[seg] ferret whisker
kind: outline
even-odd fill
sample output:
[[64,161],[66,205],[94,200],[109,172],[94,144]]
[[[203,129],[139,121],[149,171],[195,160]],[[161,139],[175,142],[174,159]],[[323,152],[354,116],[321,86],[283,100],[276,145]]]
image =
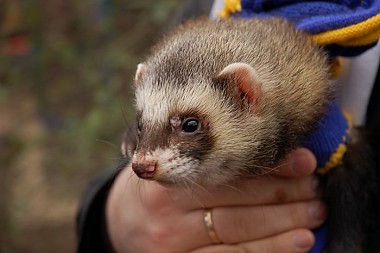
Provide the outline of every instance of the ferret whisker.
[[134,174],[135,173],[131,171],[130,175],[128,176],[127,181],[124,187],[125,187],[125,191],[128,185],[128,182],[129,184],[132,179],[132,177],[137,176]]
[[201,189],[202,191],[207,193],[211,195],[213,194],[206,188],[200,184],[195,181],[188,178],[186,179],[188,180],[194,185]]
[[194,199],[194,197],[192,189],[189,185],[189,183],[187,179],[185,178],[181,178],[181,180],[184,186],[184,189],[187,195],[190,196],[191,199]]
[[128,122],[125,112],[124,107],[122,105],[120,98],[118,99],[120,108],[121,111],[125,122]]
[[[191,187],[189,187],[189,186],[188,182],[189,183],[186,178],[180,178],[175,180],[178,181],[176,182],[181,183],[181,186],[183,186],[183,189],[186,193],[191,199],[194,199],[193,194],[192,190],[191,192]],[[178,182],[180,180],[181,182]]]
[[191,190],[191,198],[197,202],[201,208],[205,208],[206,207],[204,203],[202,201],[199,195],[200,194],[196,192],[192,189],[188,189]]
[[213,178],[209,177],[209,180],[213,181],[220,185],[221,186],[226,187],[232,190],[246,195],[250,195],[249,193],[242,190],[228,183],[220,183],[219,180],[217,180]]
[[[274,172],[278,171],[278,167],[279,168],[283,165],[279,165],[274,167],[263,166],[257,165],[252,165],[252,168],[256,168],[255,172],[255,176],[261,176]],[[246,170],[249,175],[249,171],[251,171],[251,168],[247,169]]]
[[173,204],[175,204],[175,201],[173,197],[172,196],[171,192],[169,191],[165,191],[165,193]]
[[141,179],[139,177],[136,185],[136,186],[138,190],[139,198],[142,203],[143,200],[143,196],[142,198],[143,194],[142,191],[146,191],[145,190],[144,184],[145,185]]
[[278,169],[280,168],[289,164],[290,163],[283,163],[283,164],[275,166],[276,167],[262,167],[265,169],[260,171],[261,173],[258,174],[258,176],[262,176],[266,175],[271,176],[272,171],[273,172],[277,172],[281,171]]
[[221,184],[221,185],[231,189],[239,193],[245,194],[246,195],[250,195],[249,193],[238,188],[230,184],[224,183],[225,184]]
[[135,130],[131,128],[135,125],[133,124],[128,124],[127,126],[127,130],[128,132],[132,132],[133,134],[134,131]]
[[181,186],[184,186],[182,187],[186,190],[191,189],[191,187],[189,185],[188,180],[187,182],[186,178],[180,178],[182,183]]
[[[190,190],[191,192],[191,194],[189,196],[194,200],[199,203],[202,208],[205,208],[205,206],[202,202],[198,192],[196,191],[191,187],[188,187],[186,191]],[[183,178],[184,181],[186,181],[186,185],[188,183],[198,186],[200,186],[201,185],[197,184],[192,180],[188,178]],[[204,189],[203,187],[200,188]]]
[[264,206],[260,205],[259,208],[260,212],[262,216],[263,224],[264,228],[263,226],[263,231],[269,231],[267,230],[267,226],[268,226],[266,213],[264,209]]
[[107,144],[112,147],[118,149],[120,148],[115,144],[109,141],[104,140],[100,139],[97,139],[94,141],[102,143]]
[[115,161],[120,163],[124,161],[126,160],[124,159],[128,159],[127,158],[123,156],[119,156],[119,157],[110,158],[111,161]]

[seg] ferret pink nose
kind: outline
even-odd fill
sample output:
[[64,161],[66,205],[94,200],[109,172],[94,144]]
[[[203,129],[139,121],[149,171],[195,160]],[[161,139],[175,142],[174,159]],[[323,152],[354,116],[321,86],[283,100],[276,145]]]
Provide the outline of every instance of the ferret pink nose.
[[132,164],[132,168],[138,177],[146,179],[151,179],[153,176],[156,168],[157,162],[155,161],[150,161],[148,162],[133,162]]

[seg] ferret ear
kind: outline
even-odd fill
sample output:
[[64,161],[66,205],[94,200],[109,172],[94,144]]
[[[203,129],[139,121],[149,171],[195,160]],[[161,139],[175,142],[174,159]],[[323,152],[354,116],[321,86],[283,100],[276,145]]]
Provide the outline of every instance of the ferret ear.
[[261,95],[261,83],[254,68],[248,64],[238,62],[240,63],[233,63],[224,68],[219,74],[216,79],[222,80],[223,84],[228,86],[229,91],[240,101],[242,105],[248,103],[252,110],[256,112],[259,99]]
[[137,82],[135,81],[140,81],[145,73],[146,71],[146,65],[143,63],[141,63],[137,65],[137,70],[135,74],[134,81]]

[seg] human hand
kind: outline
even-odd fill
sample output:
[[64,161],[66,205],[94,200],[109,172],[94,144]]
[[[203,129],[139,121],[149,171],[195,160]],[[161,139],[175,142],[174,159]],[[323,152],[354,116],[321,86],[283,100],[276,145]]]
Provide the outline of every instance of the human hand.
[[[125,168],[117,178],[109,195],[106,210],[108,233],[114,248],[118,252],[152,252],[156,253],[185,252],[199,253],[228,252],[247,252],[276,253],[307,252],[312,246],[315,238],[309,229],[315,228],[322,224],[326,216],[326,210],[324,206],[318,199],[316,178],[312,175],[316,166],[315,157],[305,149],[298,149],[286,159],[280,163],[278,169],[269,175],[252,180],[243,180],[232,186],[222,186],[212,189],[205,189],[196,185],[190,189],[166,188],[153,181],[140,180],[132,171],[130,165]],[[212,208],[212,218],[216,234],[223,244],[213,244],[203,220],[206,208]]]

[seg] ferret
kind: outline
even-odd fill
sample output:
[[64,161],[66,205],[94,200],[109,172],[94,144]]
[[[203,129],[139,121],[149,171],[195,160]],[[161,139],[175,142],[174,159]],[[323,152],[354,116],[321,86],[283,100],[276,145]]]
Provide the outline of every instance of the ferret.
[[[132,168],[138,177],[156,181],[166,186],[185,187],[194,184],[212,186],[232,183],[238,179],[256,177],[267,173],[292,150],[302,145],[303,141],[314,131],[317,123],[326,113],[335,91],[331,78],[328,55],[304,33],[296,29],[288,22],[278,18],[241,20],[237,19],[213,21],[206,19],[190,20],[167,35],[152,49],[152,53],[138,66],[134,81],[136,105],[136,126],[137,138],[126,137],[122,147],[125,156],[131,157]],[[321,178],[321,189],[329,210],[329,239],[327,252],[338,253],[365,253],[365,236],[371,215],[371,195],[375,186],[373,168],[364,136],[355,129],[343,163]]]

